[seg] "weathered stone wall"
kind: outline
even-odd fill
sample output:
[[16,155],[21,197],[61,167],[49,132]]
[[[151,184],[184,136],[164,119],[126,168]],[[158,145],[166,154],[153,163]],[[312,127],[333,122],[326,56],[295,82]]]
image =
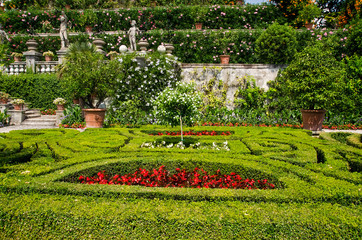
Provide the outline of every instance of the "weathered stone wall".
[[188,82],[194,81],[196,84],[198,89],[201,90],[207,86],[210,82],[214,82],[219,84],[221,80],[225,90],[226,90],[226,99],[228,108],[233,108],[234,95],[238,87],[241,86],[242,82],[241,80],[247,76],[253,77],[257,86],[264,89],[266,92],[268,89],[268,82],[275,79],[277,75],[279,70],[285,66],[278,65],[254,64],[230,64],[226,65],[216,64],[182,64],[182,73],[183,81]]

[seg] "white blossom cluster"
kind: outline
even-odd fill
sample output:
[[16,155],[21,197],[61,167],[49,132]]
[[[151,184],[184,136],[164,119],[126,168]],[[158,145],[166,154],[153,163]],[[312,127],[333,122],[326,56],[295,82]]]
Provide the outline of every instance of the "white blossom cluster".
[[151,107],[151,99],[165,88],[167,87],[174,86],[176,82],[180,80],[180,69],[176,60],[167,56],[154,54],[149,54],[145,56],[146,66],[143,67],[139,66],[135,55],[124,55],[118,60],[123,63],[124,68],[118,80],[118,86],[115,90],[115,102],[118,103],[135,99],[139,100],[142,106]]
[[226,141],[222,143],[213,142],[211,146],[210,145],[198,142],[194,144],[190,144],[188,147],[181,141],[176,144],[172,143],[168,143],[164,141],[159,142],[155,141],[151,142],[146,142],[142,143],[140,147],[143,148],[153,149],[154,148],[173,148],[184,149],[189,148],[193,149],[206,150],[228,151],[230,151],[230,149],[227,141]]

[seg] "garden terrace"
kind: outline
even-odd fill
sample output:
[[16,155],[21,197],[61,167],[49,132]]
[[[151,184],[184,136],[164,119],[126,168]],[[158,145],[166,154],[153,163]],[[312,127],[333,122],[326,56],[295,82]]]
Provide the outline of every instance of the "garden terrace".
[[[180,143],[180,136],[160,135],[154,133],[178,132],[179,128],[168,128],[154,125],[134,128],[87,129],[83,132],[64,129],[15,131],[0,135],[0,189],[1,203],[0,218],[1,238],[56,238],[60,236],[67,238],[79,238],[86,236],[104,239],[120,234],[134,238],[213,238],[297,238],[306,239],[315,238],[334,239],[343,238],[356,239],[360,237],[361,213],[360,201],[362,145],[360,134],[331,134],[323,133],[319,139],[310,136],[310,132],[296,129],[244,127],[211,127],[205,126],[186,128],[184,132],[230,132],[230,135],[190,135],[185,137],[183,147],[164,147]],[[149,170],[156,169],[163,165],[172,175],[178,168],[190,171],[198,167],[212,174],[220,170],[221,174],[235,173],[245,179],[266,180],[276,188],[262,190],[169,188],[120,185],[94,185],[80,184],[79,176],[94,176],[103,171],[110,176],[133,173],[140,168]],[[225,141],[229,149],[213,148],[214,144],[221,146]],[[140,146],[154,142],[153,149]],[[205,148],[195,147],[197,143]]]

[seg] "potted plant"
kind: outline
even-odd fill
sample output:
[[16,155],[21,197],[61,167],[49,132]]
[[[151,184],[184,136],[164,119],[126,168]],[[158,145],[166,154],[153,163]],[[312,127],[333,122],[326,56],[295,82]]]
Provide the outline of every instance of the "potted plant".
[[63,110],[65,109],[64,106],[66,104],[66,100],[62,98],[56,98],[53,102],[56,106],[57,104],[57,110]]
[[54,53],[51,51],[46,51],[48,52],[44,52],[43,55],[45,57],[45,61],[49,62],[50,60],[51,62],[54,56]]
[[321,10],[317,5],[313,4],[308,4],[300,11],[298,16],[297,21],[303,24],[306,28],[311,29],[313,26],[313,20],[321,15],[322,11]]
[[114,59],[119,55],[119,53],[115,51],[110,51],[108,54],[108,55],[112,61]]
[[194,13],[193,19],[195,19],[195,26],[196,30],[201,30],[202,28],[202,26],[205,21],[206,16],[208,8],[202,7],[203,6],[198,6],[193,9],[196,10],[192,13]]
[[85,27],[86,32],[92,32],[92,28],[96,22],[97,20],[97,15],[93,10],[89,9],[86,9],[88,10],[84,10],[80,15],[79,20],[79,25],[83,27]]
[[14,105],[14,109],[17,110],[22,110],[23,106],[25,102],[23,99],[15,99],[11,101],[11,105],[12,104]]
[[226,33],[224,33],[224,36],[217,39],[218,48],[221,49],[222,53],[223,54],[219,55],[220,60],[221,64],[229,64],[230,57],[231,56],[227,54],[227,50],[229,43],[230,40],[226,37]]
[[277,81],[285,84],[285,91],[293,103],[301,109],[303,121],[303,128],[314,131],[318,131],[322,130],[322,125],[326,110],[336,104],[336,100],[342,90],[344,84],[345,70],[343,64],[335,59],[332,53],[327,47],[320,43],[313,46],[306,47],[302,52],[298,53],[288,67],[279,74]]
[[0,92],[0,102],[3,104],[7,104],[8,100],[10,96],[10,94],[4,92]]
[[10,55],[13,56],[15,62],[20,62],[23,55],[22,53],[18,53],[14,52]]
[[102,54],[97,52],[95,46],[89,43],[81,42],[77,42],[70,45],[69,50],[62,64],[58,68],[58,75],[64,86],[68,92],[80,98],[85,107],[83,110],[87,128],[88,127],[102,127],[106,109],[100,107],[102,103],[104,106],[104,100],[112,94],[118,76],[121,63],[117,60],[105,61],[105,56]]

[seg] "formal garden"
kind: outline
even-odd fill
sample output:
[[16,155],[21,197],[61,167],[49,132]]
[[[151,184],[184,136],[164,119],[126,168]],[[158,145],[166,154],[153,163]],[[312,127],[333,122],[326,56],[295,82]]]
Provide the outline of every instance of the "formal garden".
[[[353,130],[362,130],[362,39],[361,2],[353,0],[338,1],[276,0],[259,4],[248,4],[243,1],[145,0],[24,1],[12,0],[1,2],[0,19],[1,26],[0,125],[5,129],[17,119],[22,123],[26,111],[37,110],[43,116],[54,116],[57,120],[57,128],[9,131],[0,135],[0,239],[292,239],[361,239],[361,193],[362,135]],[[278,69],[275,78],[267,80],[267,89],[261,87],[259,77],[247,74],[237,76],[234,83],[222,78],[222,71],[259,68]],[[185,69],[191,66],[191,78],[186,80]],[[350,131],[324,132],[323,129]],[[307,115],[316,112],[320,119]],[[221,59],[229,55],[228,63]],[[205,79],[211,71],[214,77]]]

